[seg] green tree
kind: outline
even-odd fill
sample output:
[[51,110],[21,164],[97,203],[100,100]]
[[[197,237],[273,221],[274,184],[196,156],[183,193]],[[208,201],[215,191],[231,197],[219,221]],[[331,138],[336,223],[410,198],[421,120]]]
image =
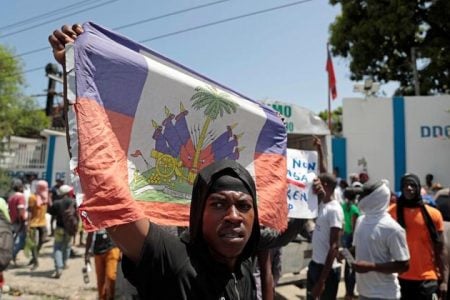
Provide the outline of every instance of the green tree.
[[12,178],[8,175],[6,171],[2,169],[0,169],[0,197],[4,198],[6,200],[8,197],[8,193],[10,192],[11,188],[11,182]]
[[[331,134],[335,136],[342,136],[342,132],[343,128],[342,123],[342,113],[343,115],[342,105],[334,110],[331,111]],[[328,110],[323,111],[319,112],[319,117],[323,120],[328,124]]]
[[34,99],[23,95],[23,89],[25,85],[21,62],[14,56],[13,52],[0,44],[0,141],[4,136],[15,135],[26,136],[31,137],[38,136],[40,131],[50,125],[50,120],[45,115],[44,111],[38,107]]
[[450,0],[398,0],[394,1],[380,0],[329,0],[332,5],[341,4],[342,14],[336,18],[330,27],[331,36],[330,41],[332,53],[350,60],[351,80],[360,80],[367,76],[379,82],[397,81],[401,84],[397,94],[409,95],[414,93],[414,55],[417,60],[420,91],[421,95],[446,93],[450,87],[450,58],[448,54],[450,50]]

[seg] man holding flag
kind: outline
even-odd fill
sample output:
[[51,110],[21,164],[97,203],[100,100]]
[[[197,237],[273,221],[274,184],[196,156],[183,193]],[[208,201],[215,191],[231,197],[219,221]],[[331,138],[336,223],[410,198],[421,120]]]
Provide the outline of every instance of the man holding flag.
[[[179,238],[165,233],[157,224],[150,221],[140,205],[134,200],[126,183],[126,170],[119,163],[128,159],[121,157],[111,157],[118,152],[122,152],[127,141],[109,138],[111,127],[98,125],[109,118],[118,118],[117,113],[104,116],[105,107],[98,107],[105,102],[90,99],[86,96],[76,100],[75,109],[83,114],[76,121],[81,123],[88,120],[87,124],[77,124],[78,128],[88,126],[79,133],[78,150],[85,152],[77,169],[85,195],[80,211],[83,223],[91,229],[107,223],[107,231],[124,254],[124,274],[138,289],[141,299],[256,299],[255,284],[252,272],[253,265],[251,260],[257,249],[261,249],[259,224],[261,220],[256,203],[257,193],[254,178],[243,165],[232,159],[217,160],[201,169],[197,174],[193,183],[189,217],[189,233]],[[80,25],[66,26],[53,32],[49,39],[56,60],[65,66],[66,44],[82,40],[78,46],[84,51],[86,42],[104,39],[102,43],[113,33],[104,31],[98,34],[96,25],[88,24],[89,34]],[[276,160],[279,151],[282,155],[285,145],[282,133],[276,147],[272,147],[270,154],[255,152],[251,158],[254,165],[263,155]],[[98,49],[94,49],[98,59],[109,64],[118,63]],[[274,118],[268,121],[276,123],[272,128],[285,130],[281,121]],[[320,181],[315,181],[314,189],[319,194],[324,194]],[[123,50],[118,43],[112,45],[117,49],[107,48],[108,54],[114,54],[112,50]],[[143,157],[140,150],[131,152],[130,157]],[[129,50],[120,63],[125,64],[132,54]],[[284,166],[285,161],[282,157],[275,165]],[[78,62],[84,58],[82,53],[76,53]],[[81,86],[89,74],[82,73]],[[298,231],[296,227],[290,226],[286,232]],[[148,204],[151,211],[157,203],[153,201]],[[96,90],[107,81],[97,82]],[[271,132],[266,131],[263,137],[272,137]],[[133,77],[133,84],[138,85],[137,79]],[[169,158],[163,168],[171,164]],[[95,119],[96,113],[104,119]],[[125,106],[130,106],[130,96]],[[271,247],[281,246],[272,242]],[[270,176],[277,171],[272,168]],[[279,213],[278,219],[286,217]],[[128,85],[127,92],[133,88]],[[281,177],[279,183],[285,184]],[[88,89],[93,94],[94,89]]]

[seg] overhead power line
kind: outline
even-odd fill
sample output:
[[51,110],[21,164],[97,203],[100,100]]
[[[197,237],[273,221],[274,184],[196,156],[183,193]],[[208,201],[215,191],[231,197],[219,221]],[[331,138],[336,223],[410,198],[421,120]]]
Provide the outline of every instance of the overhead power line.
[[30,26],[16,31],[1,35],[0,34],[0,39],[6,37],[10,36],[30,30],[40,26],[48,24],[55,21],[60,20],[64,18],[69,17],[82,12],[90,10],[116,2],[119,0],[111,0],[106,2],[102,3],[73,12],[53,19]]
[[[232,21],[235,20],[272,11],[309,2],[314,0],[304,0],[295,2],[258,11],[217,21],[180,30],[173,32],[160,35],[143,40],[139,41],[139,42],[143,43],[154,40],[179,34],[190,31]],[[189,11],[195,9],[193,8],[177,11],[163,15],[154,17],[136,22],[124,25],[114,28],[114,30],[117,30],[152,21],[184,12]],[[21,57],[32,54],[44,51],[49,49],[49,45],[41,48],[35,49],[15,55],[14,57]],[[206,4],[196,8],[196,9],[207,6],[230,0],[225,0],[223,1],[219,1]]]
[[[59,14],[61,12],[67,12],[67,11],[72,9],[73,8],[80,8],[80,7],[90,3],[95,2],[92,0],[85,0],[57,9],[38,15],[10,24],[0,27],[0,31],[24,25],[35,21],[39,21],[41,19],[55,14]],[[94,1],[98,1],[100,0],[96,0]]]
[[[135,22],[127,24],[117,27],[113,28],[113,30],[118,30],[131,27],[133,26],[140,25],[144,23],[151,22],[156,20],[161,19],[191,11],[219,4],[225,2],[230,1],[232,0],[219,0],[221,1],[216,1],[196,6],[194,6],[189,8],[176,11],[153,17]],[[22,57],[27,55],[32,54],[46,50],[50,47],[46,46],[41,48],[35,49],[15,55],[14,57]]]
[[164,18],[184,13],[190,11],[195,10],[206,7],[216,5],[221,3],[231,1],[229,0],[219,0],[221,1],[217,1],[195,6],[185,9],[172,12],[154,17],[153,17],[139,21],[132,23],[113,28],[113,30],[118,30],[131,27],[134,26]]
[[244,18],[269,12],[285,8],[309,2],[314,0],[303,0],[287,4],[274,7],[253,12],[245,14],[216,21],[184,29],[160,35],[139,41],[140,43],[144,43],[155,40],[171,36],[177,35],[183,33],[200,29],[228,22],[233,21]]
[[[152,37],[139,41],[139,43],[144,43],[176,35],[183,33],[200,29],[240,19],[265,13],[271,12],[277,10],[302,4],[313,1],[314,0],[302,0],[278,6],[249,13],[227,18],[220,20],[180,30]],[[31,50],[15,56],[15,57],[22,56],[42,51],[47,50],[51,47],[47,47],[39,48],[40,49]],[[46,67],[44,66],[38,68],[34,68],[26,71],[23,73],[38,71],[36,70],[42,69],[42,70]],[[153,18],[158,18],[157,16]]]
[[43,71],[45,67],[46,66],[41,66],[43,67],[38,67],[26,70],[22,72],[23,74],[28,73],[34,72],[39,70]]

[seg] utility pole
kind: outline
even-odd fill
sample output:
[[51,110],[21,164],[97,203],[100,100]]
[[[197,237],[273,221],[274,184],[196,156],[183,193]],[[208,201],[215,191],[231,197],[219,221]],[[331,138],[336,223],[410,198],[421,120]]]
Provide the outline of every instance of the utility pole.
[[60,77],[61,75],[56,64],[48,63],[45,68],[46,75],[48,78],[48,84],[47,95],[46,108],[45,113],[46,111],[46,116],[52,116],[53,112],[54,97],[56,92],[55,91],[56,82],[55,77]]
[[411,47],[411,62],[413,74],[414,86],[415,95],[418,96],[420,95],[420,86],[418,73],[417,69],[416,58],[416,51],[415,47]]

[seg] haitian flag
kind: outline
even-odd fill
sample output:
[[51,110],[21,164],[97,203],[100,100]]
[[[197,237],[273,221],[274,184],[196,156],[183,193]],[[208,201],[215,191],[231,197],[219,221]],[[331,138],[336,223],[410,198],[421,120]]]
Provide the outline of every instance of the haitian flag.
[[66,47],[66,63],[68,91],[68,115],[72,178],[80,185],[84,198],[79,210],[86,230],[90,231],[148,218],[154,222],[163,225],[187,226],[193,181],[199,170],[215,161],[226,159],[236,160],[247,168],[254,178],[258,192],[258,206],[261,224],[281,231],[287,226],[286,179],[286,132],[284,124],[276,112],[269,107],[252,100],[214,81],[124,37],[92,23],[85,23],[83,32],[73,44]]

